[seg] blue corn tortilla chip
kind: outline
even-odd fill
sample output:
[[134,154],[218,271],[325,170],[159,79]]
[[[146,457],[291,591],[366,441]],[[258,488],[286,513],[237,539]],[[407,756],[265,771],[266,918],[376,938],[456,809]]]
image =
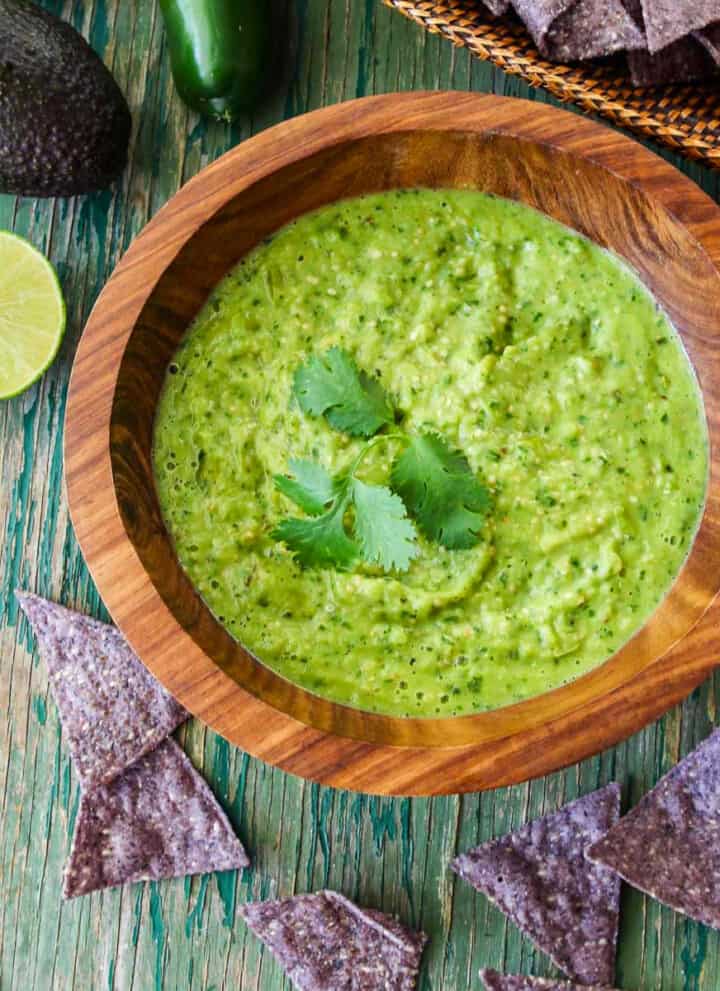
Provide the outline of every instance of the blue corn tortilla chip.
[[532,36],[535,43],[541,51],[546,51],[546,40],[548,33],[559,17],[567,12],[576,4],[578,0],[512,0],[512,5]]
[[645,44],[644,36],[619,0],[580,0],[557,20],[548,31],[545,44],[547,56],[556,61],[574,61],[607,56],[616,52],[642,48]]
[[711,57],[716,65],[720,67],[720,21],[699,32],[694,32],[693,36],[705,49]]
[[517,975],[504,975],[492,969],[484,969],[479,973],[487,991],[615,991],[606,987],[582,985],[554,979],[547,979]]
[[[627,52],[628,66],[633,84],[637,87],[645,87],[692,82],[708,78],[715,73],[716,63],[701,42],[699,36],[692,35],[682,38],[655,54],[645,50]],[[632,16],[640,30],[644,31],[642,0],[623,0],[628,13]]]
[[[624,6],[627,12],[632,18],[636,26],[645,38],[645,30],[642,9],[642,0],[622,0]],[[646,40],[642,47],[647,53],[647,45]]]
[[510,0],[482,0],[482,4],[495,16],[500,16],[506,13],[510,7]]
[[156,747],[188,717],[187,711],[175,701],[142,664],[117,629],[29,593],[17,591],[17,598],[34,632],[40,653],[45,662],[65,735],[84,790],[109,782],[139,758]]
[[674,909],[709,926],[720,929],[720,757],[720,729],[716,729],[710,737],[671,771],[624,817],[588,850],[588,857],[598,864],[614,871],[632,885]]
[[283,900],[252,903],[241,907],[240,912],[249,927],[270,949],[295,987],[301,991],[413,991],[416,986],[421,956],[427,937],[404,926],[395,919],[379,911],[360,908],[336,891],[322,891],[316,894],[300,895]]
[[573,61],[606,56],[618,51],[644,47],[644,36],[620,0],[513,0],[513,6],[526,25],[542,54],[555,61]]
[[71,852],[65,871],[63,895],[69,898],[130,882],[168,878],[245,867],[250,861],[223,811],[207,785],[175,742],[169,739],[139,760],[113,781],[82,795],[76,822]]
[[641,0],[648,50],[654,54],[688,35],[693,31],[700,30],[720,19],[720,3],[716,0]]
[[676,42],[654,55],[648,52],[637,51],[628,53],[628,64],[633,85],[637,87],[646,87],[695,82],[709,78],[716,73],[717,65],[706,49],[692,36]]
[[462,878],[488,897],[561,969],[572,979],[584,984],[610,985],[614,976],[619,914],[620,882],[613,872],[586,861],[585,851],[618,820],[620,808],[620,788],[616,783],[578,799],[506,836],[486,843],[456,858],[451,866]]

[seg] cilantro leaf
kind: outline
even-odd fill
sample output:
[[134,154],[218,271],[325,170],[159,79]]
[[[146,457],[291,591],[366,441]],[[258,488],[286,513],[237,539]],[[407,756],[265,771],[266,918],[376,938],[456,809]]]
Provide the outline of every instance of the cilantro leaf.
[[274,486],[284,495],[295,503],[309,515],[319,515],[334,498],[336,489],[335,482],[328,472],[318,462],[302,459],[290,459],[289,467],[294,479],[284,475],[274,475]]
[[416,541],[416,532],[412,523],[407,517],[405,506],[399,497],[384,486],[370,485],[355,479],[352,483],[352,494],[355,513],[354,532],[365,560],[379,565],[385,570],[406,571],[411,561],[419,552]]
[[[348,568],[361,556],[370,563],[379,564],[386,572],[394,569],[405,571],[418,552],[415,527],[408,518],[402,500],[386,487],[364,483],[351,475],[335,480],[317,463],[306,461],[291,461],[290,466],[296,478],[276,475],[275,482],[277,488],[312,516],[308,519],[291,518],[281,521],[271,533],[272,538],[285,544],[302,567],[325,567]],[[354,541],[348,534],[345,524],[345,513],[352,506],[354,510]]]
[[351,498],[350,481],[346,479],[339,487],[331,507],[324,513],[309,519],[300,519],[292,518],[281,521],[271,533],[273,539],[284,542],[302,567],[330,567],[345,568],[350,567],[358,557],[358,547],[347,535],[344,524],[344,516]]
[[474,475],[464,455],[450,447],[444,438],[433,432],[410,438],[410,444],[393,465],[391,476],[392,486],[402,498],[410,514],[427,537],[451,549],[468,548],[475,545],[490,507],[490,494]]
[[351,356],[341,348],[333,347],[321,356],[311,356],[306,363],[298,367],[294,376],[293,391],[302,410],[316,416],[324,415],[334,429],[356,436],[371,437],[382,427],[393,422],[394,411],[380,383],[358,368]]

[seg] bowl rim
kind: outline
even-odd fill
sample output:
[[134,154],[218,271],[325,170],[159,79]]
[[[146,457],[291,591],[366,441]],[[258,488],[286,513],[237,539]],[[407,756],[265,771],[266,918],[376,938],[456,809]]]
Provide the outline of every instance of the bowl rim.
[[[448,91],[390,94],[349,101],[291,119],[258,134],[226,153],[184,185],[142,230],[118,264],[92,310],[77,351],[70,382],[65,425],[65,471],[70,514],[85,560],[113,619],[148,668],[183,705],[231,742],[269,763],[315,781],[372,793],[439,794],[495,787],[544,774],[590,755],[628,736],[682,698],[716,666],[708,648],[718,607],[717,588],[695,609],[673,646],[637,665],[631,677],[610,681],[598,695],[599,675],[639,641],[649,624],[608,661],[567,685],[500,710],[468,716],[410,720],[371,714],[329,702],[331,723],[311,724],[279,709],[245,689],[218,666],[179,624],[153,583],[125,529],[118,504],[111,457],[110,424],[121,359],[135,323],[164,271],[206,220],[250,186],[283,166],[339,144],[373,136],[417,130],[501,135],[585,158],[653,198],[700,243],[716,271],[720,271],[720,208],[686,176],[630,138],[567,111],[512,98]],[[449,731],[446,745],[423,745],[422,726],[460,724],[472,727],[472,742]],[[709,491],[702,527],[711,525],[716,544],[720,533]],[[402,724],[398,736],[384,734],[383,726]],[[717,424],[709,422],[712,452]],[[141,264],[144,275],[139,283],[133,276]]]

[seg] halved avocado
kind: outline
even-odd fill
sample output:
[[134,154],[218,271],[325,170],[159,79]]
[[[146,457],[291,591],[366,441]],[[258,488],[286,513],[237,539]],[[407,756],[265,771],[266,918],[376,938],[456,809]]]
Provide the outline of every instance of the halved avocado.
[[21,0],[0,0],[0,192],[31,196],[70,196],[106,188],[125,168],[132,118],[126,101],[109,70],[83,38],[70,25],[32,3]]

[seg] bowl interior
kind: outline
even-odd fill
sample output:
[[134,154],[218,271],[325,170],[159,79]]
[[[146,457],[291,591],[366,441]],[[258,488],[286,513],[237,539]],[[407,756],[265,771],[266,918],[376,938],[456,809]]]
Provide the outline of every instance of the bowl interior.
[[[445,746],[472,743],[497,713],[441,719],[398,719],[359,712],[313,696],[265,667],[234,641],[206,607],[178,563],[162,519],[154,485],[151,452],[154,413],[168,363],[186,329],[218,281],[254,246],[296,216],[338,199],[398,187],[469,187],[527,203],[624,257],[664,307],[681,334],[700,381],[709,423],[717,423],[719,377],[709,356],[720,327],[720,277],[711,259],[689,230],[651,196],[588,158],[508,135],[476,132],[411,130],[341,142],[296,161],[263,178],[226,203],[186,241],[153,290],[134,327],[122,360],[114,395],[110,434],[112,467],[119,510],[127,534],[163,601],[200,648],[249,692],[304,723],[329,732],[376,742]],[[716,468],[712,469],[706,511],[691,554],[668,596],[645,627],[606,664],[573,683],[578,702],[612,689],[664,653],[697,622],[716,592],[720,579],[709,588],[707,575],[718,546]],[[547,716],[566,687],[534,700],[534,720]],[[529,711],[525,702],[513,707],[519,727]]]

